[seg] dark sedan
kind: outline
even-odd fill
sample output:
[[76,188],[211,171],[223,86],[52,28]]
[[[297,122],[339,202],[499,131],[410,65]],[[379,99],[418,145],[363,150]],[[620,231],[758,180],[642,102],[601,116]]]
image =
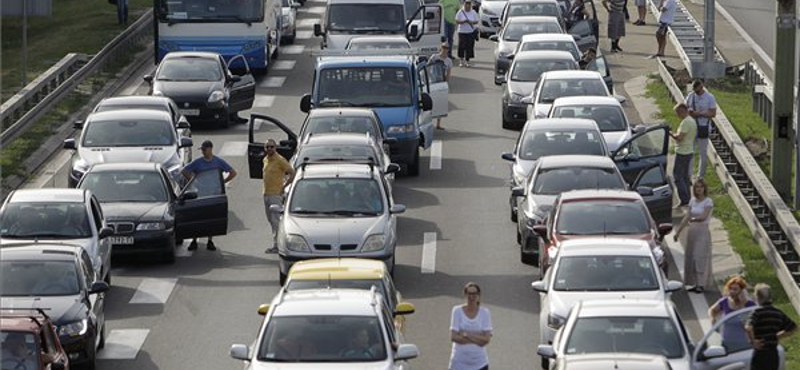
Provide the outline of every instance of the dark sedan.
[[177,104],[180,113],[188,118],[190,122],[203,122],[213,123],[226,129],[232,121],[236,122],[236,113],[252,107],[255,95],[255,81],[245,62],[245,73],[241,76],[232,74],[228,66],[241,57],[233,57],[227,64],[220,54],[208,52],[173,52],[166,55],[157,68],[154,75],[146,75],[143,79],[150,84],[150,95],[170,97]]
[[222,235],[227,234],[228,204],[221,172],[214,171],[201,172],[186,186],[180,187],[159,164],[148,163],[96,164],[83,178],[77,187],[91,190],[101,202],[106,219],[115,232],[110,238],[112,245],[112,255],[127,254],[149,254],[156,253],[167,263],[175,262],[175,244],[183,239],[204,236]]

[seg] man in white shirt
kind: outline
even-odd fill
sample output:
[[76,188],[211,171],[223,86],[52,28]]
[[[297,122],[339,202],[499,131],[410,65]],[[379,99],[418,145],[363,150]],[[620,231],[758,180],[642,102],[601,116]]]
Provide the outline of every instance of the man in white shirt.
[[658,50],[656,54],[650,56],[650,58],[661,57],[665,56],[666,39],[668,30],[671,24],[673,23],[676,9],[676,0],[662,0],[659,8],[661,12],[659,19],[659,24],[656,33],[656,37],[658,45]]

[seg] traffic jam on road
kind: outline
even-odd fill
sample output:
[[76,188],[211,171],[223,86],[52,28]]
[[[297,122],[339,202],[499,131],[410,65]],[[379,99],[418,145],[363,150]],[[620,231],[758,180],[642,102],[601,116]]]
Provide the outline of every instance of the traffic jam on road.
[[[224,16],[215,22],[277,22],[264,41],[247,43],[242,52],[185,47],[165,31],[159,33],[157,68],[143,77],[147,95],[116,96],[102,100],[83,121],[74,123],[80,134],[62,144],[72,155],[63,188],[21,189],[11,192],[0,208],[2,370],[123,368],[101,359],[116,359],[108,351],[130,351],[106,329],[111,320],[129,320],[109,298],[129,286],[111,286],[118,271],[123,282],[141,270],[173,289],[179,278],[163,266],[178,266],[177,257],[193,252],[205,237],[209,251],[226,236],[247,229],[233,208],[242,188],[228,182],[238,175],[227,163],[212,142],[192,137],[243,137],[241,176],[264,183],[264,209],[247,213],[256,219],[258,236],[242,242],[254,250],[278,253],[264,280],[278,285],[277,294],[255,297],[264,303],[247,309],[262,316],[257,327],[223,345],[245,369],[407,369],[418,366],[429,339],[416,305],[397,286],[419,293],[414,281],[431,286],[454,275],[436,274],[424,283],[412,277],[399,252],[408,243],[407,212],[420,207],[410,180],[429,186],[425,164],[441,166],[441,144],[453,131],[437,129],[435,123],[453,110],[452,95],[460,94],[447,63],[436,55],[445,37],[444,6],[412,0],[336,0],[303,2],[259,0],[261,17]],[[751,310],[743,310],[718,321],[700,341],[693,340],[671,294],[684,289],[664,239],[672,230],[672,186],[667,171],[670,127],[631,122],[623,109],[625,99],[615,94],[609,68],[597,46],[600,37],[595,3],[590,0],[487,0],[480,4],[477,29],[495,49],[490,67],[470,70],[501,86],[496,95],[501,110],[480,128],[513,135],[513,147],[496,149],[491,166],[503,168],[508,185],[489,184],[505,194],[488,200],[505,211],[469,217],[497,217],[513,225],[517,246],[513,263],[532,266],[526,293],[538,302],[538,319],[524,344],[541,358],[525,368],[706,370],[746,368],[753,348],[722,335],[723,326],[742,325]],[[311,82],[289,95],[305,118],[297,121],[258,112],[259,90],[278,80],[257,75],[278,68],[278,53],[311,37],[307,15],[322,15],[321,22],[313,24],[313,35],[322,40],[312,57]],[[193,1],[163,3],[157,16],[159,26],[189,24],[213,28],[212,8]],[[158,287],[151,296],[133,296],[130,303],[163,304],[170,296]],[[467,342],[453,339],[453,356],[463,356],[462,348],[486,348],[488,341]],[[423,274],[437,250],[423,252]],[[460,225],[460,230],[497,222],[487,220]],[[278,185],[278,194],[266,194],[270,183]],[[470,274],[459,285],[485,277]],[[135,368],[168,368],[152,362]],[[471,336],[451,328],[453,338]],[[286,169],[269,167],[282,159]],[[481,105],[459,109],[481,111]]]

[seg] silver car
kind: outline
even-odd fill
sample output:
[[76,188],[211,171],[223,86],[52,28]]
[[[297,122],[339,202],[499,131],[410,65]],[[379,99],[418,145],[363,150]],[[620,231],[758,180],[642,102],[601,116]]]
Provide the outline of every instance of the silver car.
[[538,119],[547,117],[550,111],[551,105],[557,98],[575,96],[612,96],[608,89],[602,77],[598,72],[581,70],[583,71],[552,71],[543,73],[537,86],[531,95],[522,99],[522,103],[528,104],[527,111],[527,119]]
[[506,73],[512,61],[507,57],[516,50],[519,42],[524,35],[542,33],[563,33],[563,30],[556,17],[540,16],[525,16],[511,18],[498,34],[490,36],[488,40],[497,42],[494,52],[495,62],[495,82],[497,83]]
[[295,154],[289,161],[296,170],[305,162],[313,162],[322,161],[347,163],[352,162],[374,162],[383,173],[390,184],[394,181],[395,175],[400,169],[399,165],[391,163],[387,150],[379,145],[377,141],[368,134],[350,133],[319,134],[307,136],[305,141],[299,146]]
[[[594,120],[597,124],[604,137],[610,152],[616,151],[620,145],[630,139],[634,131],[630,124],[622,106],[616,98],[597,96],[579,96],[577,97],[565,97],[556,99],[553,103],[549,115],[550,118],[581,118]],[[645,129],[642,125],[640,129]]]
[[577,63],[581,58],[582,54],[572,35],[560,33],[545,33],[543,34],[532,34],[524,35],[519,43],[517,48],[512,55],[525,51],[533,51],[556,50],[569,52]]
[[281,21],[281,38],[283,43],[292,44],[296,38],[296,26],[297,10],[301,5],[301,4],[292,0],[282,0],[282,5],[281,10],[282,14]]
[[411,43],[403,36],[363,36],[351,38],[345,48],[347,50],[385,50],[387,49],[392,50],[396,49],[405,50],[411,50]]
[[274,205],[270,207],[270,212],[282,213],[278,234],[277,246],[280,259],[279,282],[284,283],[290,267],[297,261],[322,257],[359,257],[383,260],[392,274],[395,262],[395,248],[397,241],[397,215],[405,211],[404,205],[394,203],[389,186],[380,169],[370,164],[316,164],[308,162],[300,167],[289,190],[285,206]]

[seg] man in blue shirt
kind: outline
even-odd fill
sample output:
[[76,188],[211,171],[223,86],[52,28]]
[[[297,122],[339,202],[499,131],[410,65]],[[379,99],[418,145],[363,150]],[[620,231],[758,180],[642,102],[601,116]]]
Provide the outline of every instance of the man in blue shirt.
[[[186,179],[191,180],[200,173],[213,170],[226,172],[228,176],[223,180],[226,184],[236,177],[237,173],[225,160],[213,154],[213,143],[207,139],[201,145],[202,157],[196,159],[189,164],[183,169],[182,174]],[[196,181],[194,184],[198,189],[199,195],[203,195],[204,190],[215,191],[220,191],[211,187],[204,188],[201,183]],[[207,249],[214,252],[216,249],[211,236],[208,236]],[[197,249],[197,238],[194,238],[187,249],[192,251]]]

